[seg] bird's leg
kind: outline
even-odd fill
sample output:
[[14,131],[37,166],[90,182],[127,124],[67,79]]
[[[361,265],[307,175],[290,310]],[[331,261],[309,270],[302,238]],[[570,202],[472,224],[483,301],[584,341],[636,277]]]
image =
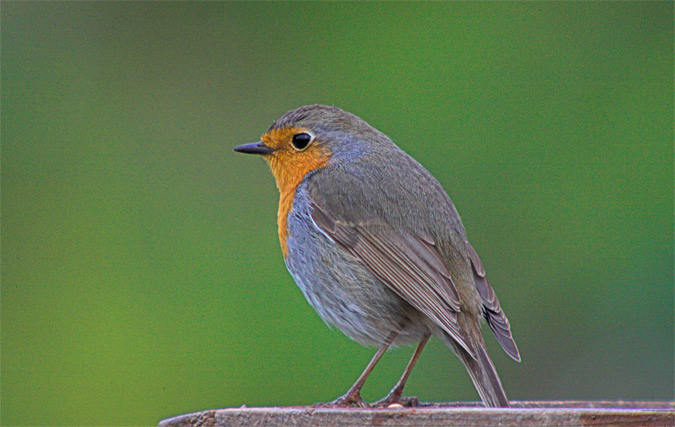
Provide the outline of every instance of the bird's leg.
[[350,388],[344,395],[329,403],[329,405],[340,406],[358,406],[364,408],[368,407],[361,397],[360,392],[365,382],[377,363],[394,340],[398,334],[397,332],[391,332],[387,339],[377,351],[355,383]]
[[376,402],[376,405],[387,405],[395,403],[399,403],[405,406],[419,406],[419,400],[414,397],[402,397],[403,390],[413,368],[421,354],[431,335],[426,334],[419,343],[416,348],[401,377],[395,386],[391,390],[386,397]]

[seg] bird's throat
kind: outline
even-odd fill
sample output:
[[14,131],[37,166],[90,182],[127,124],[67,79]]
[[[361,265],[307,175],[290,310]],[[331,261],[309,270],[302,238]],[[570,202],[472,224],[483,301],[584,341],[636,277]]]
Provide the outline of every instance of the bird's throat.
[[327,165],[330,156],[317,149],[313,150],[308,149],[307,151],[298,153],[294,152],[278,151],[272,155],[265,157],[268,162],[280,193],[280,197],[278,215],[278,230],[281,247],[284,257],[288,256],[288,246],[287,242],[288,232],[288,216],[292,210],[297,188],[308,173]]

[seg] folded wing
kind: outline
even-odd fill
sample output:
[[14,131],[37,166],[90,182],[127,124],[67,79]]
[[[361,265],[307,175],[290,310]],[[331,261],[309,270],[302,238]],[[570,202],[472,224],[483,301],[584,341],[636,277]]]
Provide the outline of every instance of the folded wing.
[[[342,221],[329,213],[313,200],[311,206],[311,215],[315,224],[322,233],[342,247],[346,251],[361,260],[369,270],[399,296],[428,317],[448,334],[475,359],[475,353],[460,329],[457,320],[457,314],[460,310],[460,299],[448,269],[442,259],[431,238],[397,231],[387,224],[364,221],[357,223]],[[508,331],[508,320],[506,326]]]
[[485,270],[474,248],[467,242],[469,256],[473,268],[475,284],[482,301],[484,309],[484,316],[489,326],[495,335],[498,341],[506,353],[516,361],[520,361],[520,355],[510,330],[510,325],[508,320],[501,308],[495,292],[485,277]]

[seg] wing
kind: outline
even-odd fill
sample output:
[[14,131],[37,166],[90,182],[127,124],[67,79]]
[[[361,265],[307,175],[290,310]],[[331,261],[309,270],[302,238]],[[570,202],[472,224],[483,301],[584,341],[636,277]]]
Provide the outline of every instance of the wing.
[[447,333],[475,359],[475,354],[458,325],[457,314],[460,310],[460,301],[458,293],[447,268],[430,237],[398,232],[386,224],[362,221],[356,224],[340,220],[330,214],[318,204],[317,200],[311,200],[311,215],[314,222],[321,232],[364,263],[369,270],[399,296],[431,319]]
[[517,361],[521,360],[516,344],[511,334],[509,321],[502,310],[494,290],[486,279],[485,274],[485,270],[474,248],[467,241],[467,246],[474,274],[474,281],[484,307],[484,315],[487,322],[501,346],[508,355]]

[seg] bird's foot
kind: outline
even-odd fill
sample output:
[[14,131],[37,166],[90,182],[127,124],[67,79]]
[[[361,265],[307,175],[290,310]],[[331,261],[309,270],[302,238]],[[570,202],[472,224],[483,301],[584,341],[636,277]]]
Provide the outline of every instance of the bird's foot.
[[422,406],[418,398],[414,396],[402,396],[396,393],[391,393],[382,399],[374,403],[374,406],[379,407],[387,407],[391,405],[398,404],[405,407],[417,407]]
[[354,392],[350,391],[344,395],[328,403],[318,405],[325,407],[350,407],[369,408],[369,405],[363,400],[358,391]]

